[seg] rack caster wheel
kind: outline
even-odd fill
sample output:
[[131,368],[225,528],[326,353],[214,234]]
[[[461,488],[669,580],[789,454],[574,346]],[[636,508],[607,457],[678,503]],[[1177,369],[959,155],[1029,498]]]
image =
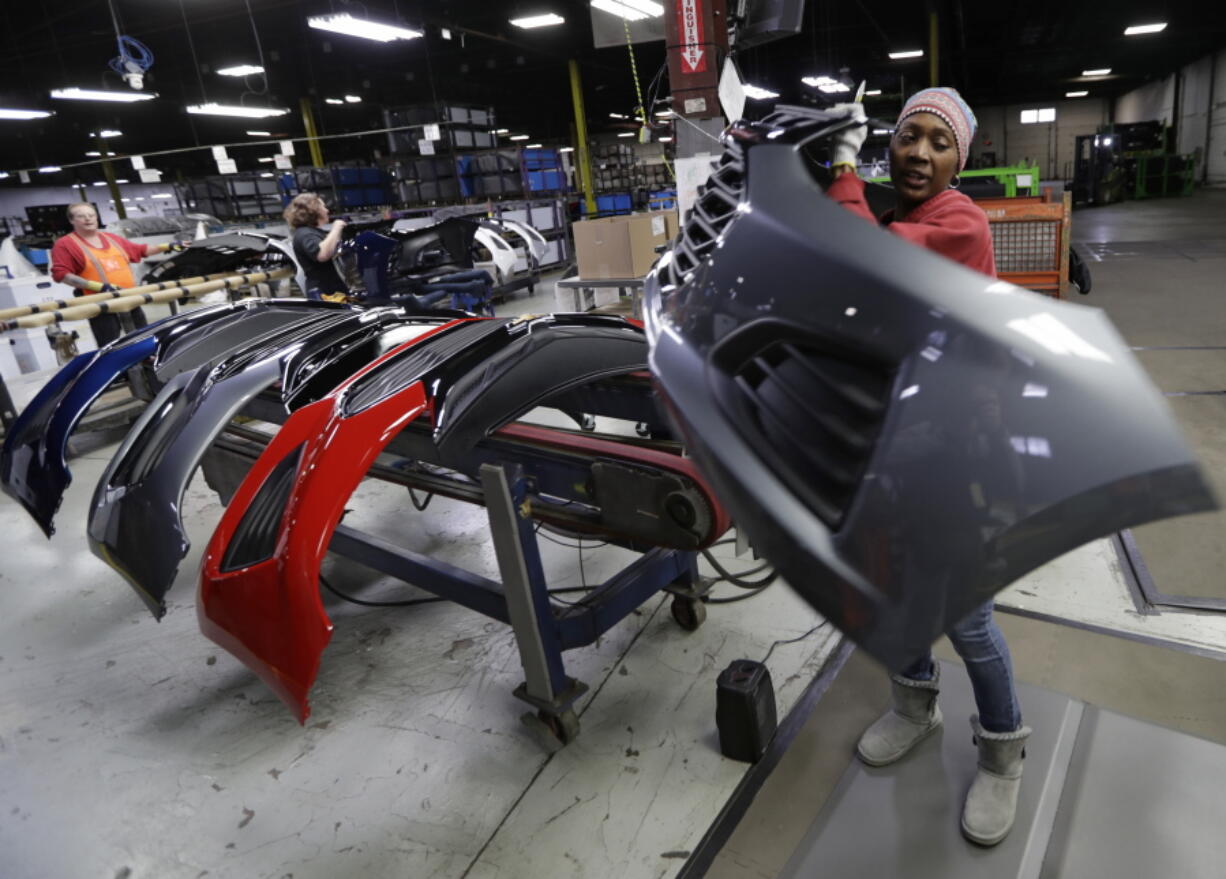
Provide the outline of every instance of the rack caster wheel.
[[695,631],[704,623],[707,617],[707,607],[701,600],[679,596],[674,596],[670,607],[671,613],[674,619],[681,628],[687,631]]

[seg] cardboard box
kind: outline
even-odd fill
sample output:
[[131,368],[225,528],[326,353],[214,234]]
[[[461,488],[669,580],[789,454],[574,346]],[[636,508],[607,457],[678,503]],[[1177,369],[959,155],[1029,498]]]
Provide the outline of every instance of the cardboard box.
[[572,227],[575,243],[579,277],[585,279],[639,278],[645,275],[657,259],[656,247],[669,242],[667,210],[575,222]]
[[677,210],[673,209],[668,209],[651,212],[655,214],[663,215],[665,219],[667,239],[670,241],[676,238],[679,233],[680,224]]

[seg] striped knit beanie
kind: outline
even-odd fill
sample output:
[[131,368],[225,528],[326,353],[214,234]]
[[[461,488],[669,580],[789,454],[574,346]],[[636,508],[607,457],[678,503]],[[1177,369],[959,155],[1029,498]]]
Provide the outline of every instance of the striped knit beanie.
[[942,119],[954,132],[959,161],[959,171],[965,168],[968,157],[969,147],[977,128],[977,120],[971,109],[955,89],[947,87],[934,87],[919,91],[906,102],[896,124],[900,126],[906,118],[917,113],[931,113]]

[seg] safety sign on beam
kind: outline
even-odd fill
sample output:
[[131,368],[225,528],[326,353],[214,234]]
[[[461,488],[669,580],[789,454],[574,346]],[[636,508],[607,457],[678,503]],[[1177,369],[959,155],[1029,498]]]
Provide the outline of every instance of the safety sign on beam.
[[681,34],[681,67],[684,74],[704,73],[707,69],[707,62],[704,41],[701,0],[676,0],[677,16]]

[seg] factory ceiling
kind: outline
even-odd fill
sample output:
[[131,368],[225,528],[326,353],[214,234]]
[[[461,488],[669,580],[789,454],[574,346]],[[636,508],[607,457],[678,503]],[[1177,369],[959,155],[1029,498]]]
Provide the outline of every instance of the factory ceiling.
[[[79,0],[73,4],[4,3],[0,41],[0,107],[55,111],[51,118],[0,122],[0,171],[64,165],[55,182],[100,180],[101,171],[85,153],[99,150],[94,134],[104,129],[123,132],[106,143],[118,156],[253,139],[250,129],[291,137],[303,136],[299,99],[310,98],[322,134],[335,135],[381,128],[383,107],[443,101],[496,107],[498,126],[553,145],[571,142],[572,110],[566,60],[579,60],[593,134],[634,124],[609,117],[611,113],[629,114],[639,101],[626,47],[593,48],[591,15],[604,15],[582,0],[365,0]],[[1226,7],[1187,0],[1092,2],[1038,0],[997,2],[860,0],[839,4],[809,0],[802,33],[737,55],[745,79],[792,102],[823,97],[800,81],[806,74],[865,80],[882,95],[870,97],[870,114],[887,118],[896,113],[902,96],[927,83],[929,59],[891,60],[889,52],[927,48],[929,7],[938,12],[940,81],[960,87],[973,105],[1057,101],[1069,90],[1086,89],[1090,96],[1110,99],[1226,45]],[[132,90],[107,64],[118,55],[116,31],[145,45],[153,56],[141,88],[157,98],[126,104],[51,99],[54,88]],[[307,17],[345,12],[416,28],[424,37],[380,44],[308,27]],[[636,44],[634,51],[641,90],[646,95],[667,96],[663,42]],[[288,108],[289,114],[262,120],[189,115],[184,107],[208,102]],[[386,137],[370,136],[327,141],[326,159],[369,158],[373,149],[387,150]],[[210,154],[196,150],[163,157],[155,163],[172,175],[213,171]],[[566,19],[558,26],[524,29],[509,24],[512,18],[548,12]],[[1124,37],[1124,26],[1152,21],[1170,22],[1162,34]],[[217,71],[238,65],[264,66],[265,74],[223,77]],[[1081,71],[1098,68],[1112,73],[1087,80]],[[751,102],[752,113],[768,105]]]

